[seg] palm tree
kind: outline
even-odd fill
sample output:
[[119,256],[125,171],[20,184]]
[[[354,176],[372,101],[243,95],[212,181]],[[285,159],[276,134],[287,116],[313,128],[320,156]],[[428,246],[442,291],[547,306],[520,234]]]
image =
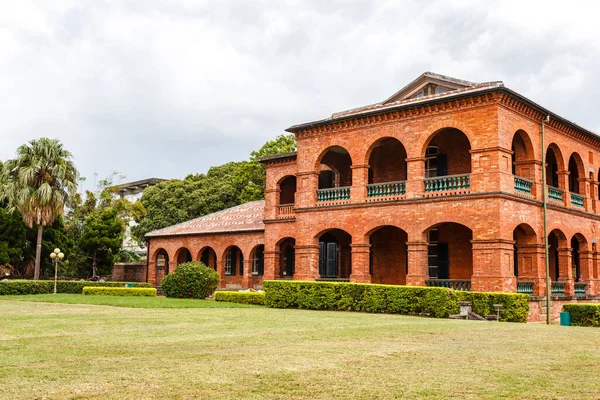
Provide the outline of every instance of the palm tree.
[[64,212],[64,208],[70,196],[75,193],[79,175],[72,161],[72,154],[64,148],[57,139],[41,138],[22,145],[17,150],[17,157],[6,162],[4,166],[4,178],[0,186],[3,196],[8,200],[9,210],[17,210],[21,213],[26,224],[31,228],[37,224],[37,240],[34,279],[39,280],[41,258],[42,236],[44,226],[52,224],[56,218]]

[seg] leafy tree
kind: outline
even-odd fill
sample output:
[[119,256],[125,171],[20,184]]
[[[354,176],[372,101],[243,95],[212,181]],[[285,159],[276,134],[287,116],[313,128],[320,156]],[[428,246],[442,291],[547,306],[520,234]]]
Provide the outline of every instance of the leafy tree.
[[104,261],[104,263],[110,265],[114,255],[118,253],[122,245],[125,226],[124,222],[118,218],[118,210],[115,208],[108,207],[95,210],[87,216],[83,224],[83,233],[80,242],[80,247],[91,255],[92,259],[92,276],[98,276],[98,269],[99,261]]
[[148,232],[251,201],[263,199],[266,180],[264,166],[256,160],[265,156],[295,151],[296,147],[295,135],[280,135],[274,140],[268,142],[258,150],[251,153],[250,161],[230,162],[219,166],[211,167],[206,174],[196,174],[188,175],[184,180],[172,180],[163,182],[145,189],[135,219],[138,225],[132,228],[132,236],[140,243],[145,242],[144,235]]
[[28,246],[27,235],[27,228],[20,214],[16,213],[8,213],[4,208],[0,208],[0,265],[8,264],[15,268],[22,265]]
[[6,162],[3,169],[2,190],[4,196],[8,199],[9,211],[18,210],[21,214],[26,224],[31,228],[36,225],[37,229],[34,279],[39,279],[42,253],[42,243],[44,227],[53,223],[57,217],[63,213],[69,197],[75,193],[78,180],[78,173],[72,161],[72,156],[57,139],[41,138],[22,145],[17,150],[17,157]]

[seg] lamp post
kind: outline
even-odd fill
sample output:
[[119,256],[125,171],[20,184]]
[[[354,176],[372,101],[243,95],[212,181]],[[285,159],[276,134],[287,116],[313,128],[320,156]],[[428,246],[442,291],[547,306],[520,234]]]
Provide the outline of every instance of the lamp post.
[[53,260],[55,268],[54,285],[54,294],[58,293],[57,292],[57,273],[58,263],[61,262],[64,257],[64,255],[60,250],[59,248],[55,248],[53,252],[50,254],[50,258]]

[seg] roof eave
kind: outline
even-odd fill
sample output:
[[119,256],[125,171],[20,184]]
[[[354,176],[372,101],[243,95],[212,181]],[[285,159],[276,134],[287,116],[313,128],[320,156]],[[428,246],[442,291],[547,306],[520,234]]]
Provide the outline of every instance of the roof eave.
[[144,236],[146,239],[161,238],[171,237],[190,236],[216,235],[219,234],[230,234],[251,233],[255,233],[264,232],[264,228],[260,229],[252,229],[233,231],[226,231],[204,232],[189,232],[181,233],[159,234],[153,235],[149,233]]
[[584,128],[577,124],[552,112],[524,96],[504,86],[496,86],[479,90],[475,92],[470,92],[458,93],[454,95],[430,99],[417,103],[407,103],[376,110],[368,111],[339,117],[334,119],[330,118],[292,126],[286,129],[287,132],[296,133],[302,130],[315,127],[322,126],[339,122],[381,114],[403,109],[441,103],[447,101],[470,97],[493,92],[505,92],[518,98],[525,103],[540,112],[564,123],[592,137],[597,140],[600,138],[596,133]]

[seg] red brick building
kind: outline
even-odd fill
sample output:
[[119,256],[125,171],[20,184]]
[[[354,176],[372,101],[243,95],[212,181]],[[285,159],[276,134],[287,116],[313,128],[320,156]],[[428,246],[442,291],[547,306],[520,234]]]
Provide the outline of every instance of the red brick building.
[[[600,163],[600,137],[557,115],[504,86],[502,82],[474,83],[426,72],[384,102],[331,115],[326,119],[293,126],[287,129],[297,136],[298,152],[263,158],[267,173],[266,200],[237,207],[148,234],[150,250],[148,281],[157,284],[165,273],[184,260],[203,260],[220,271],[222,288],[259,287],[263,279],[339,280],[393,284],[445,286],[463,290],[521,292],[545,296],[545,257],[544,252],[542,168],[546,169],[549,260],[553,294],[565,300],[592,299],[600,294],[600,257],[596,247],[600,217],[599,177]],[[542,122],[549,115],[542,147]]]

